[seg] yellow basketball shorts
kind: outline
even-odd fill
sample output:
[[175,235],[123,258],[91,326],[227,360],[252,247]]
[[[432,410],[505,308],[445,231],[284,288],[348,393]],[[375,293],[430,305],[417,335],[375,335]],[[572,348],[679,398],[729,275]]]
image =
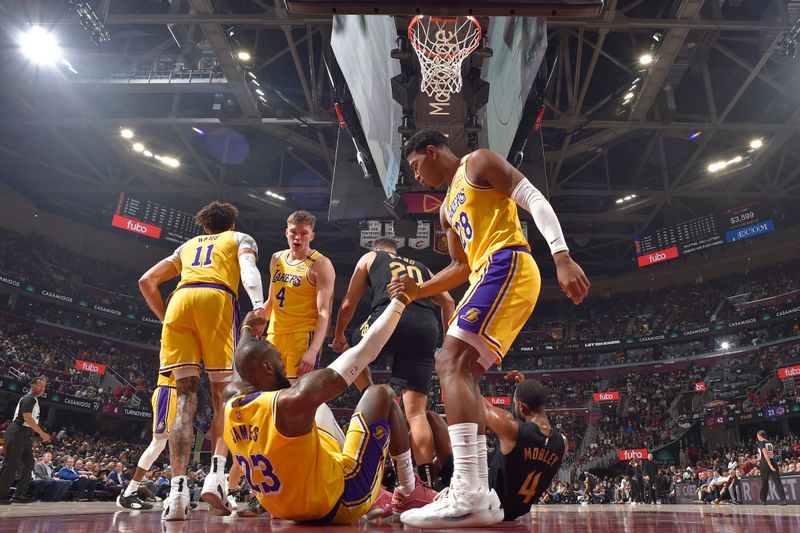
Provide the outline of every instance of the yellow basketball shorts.
[[485,368],[500,362],[532,313],[540,291],[541,281],[539,270],[530,252],[525,247],[508,247],[493,253],[481,268],[476,270],[471,277],[471,285],[459,303],[450,324],[447,334],[460,339],[475,347],[480,354],[479,363]]
[[175,412],[177,396],[176,388],[162,385],[155,388],[151,398],[151,402],[153,413],[153,436],[166,436],[170,431]]
[[[267,341],[273,344],[277,349],[285,366],[286,376],[291,379],[297,378],[297,367],[303,355],[309,347],[313,339],[313,332],[291,332],[289,333],[271,333],[267,335]],[[318,368],[320,356],[317,352],[314,369]]]
[[369,511],[380,490],[385,461],[388,453],[390,430],[388,422],[382,419],[368,425],[359,411],[352,416],[345,438],[344,447],[340,452],[338,443],[334,437],[322,429],[318,427],[321,446],[332,455],[341,466],[344,476],[344,488],[343,493],[333,510],[319,522],[334,524],[348,524],[356,521]]
[[199,368],[201,360],[207,373],[228,373],[232,371],[233,352],[238,338],[238,305],[234,294],[226,286],[213,284],[185,285],[175,291],[168,300],[162,331],[160,359],[160,372],[194,366]]

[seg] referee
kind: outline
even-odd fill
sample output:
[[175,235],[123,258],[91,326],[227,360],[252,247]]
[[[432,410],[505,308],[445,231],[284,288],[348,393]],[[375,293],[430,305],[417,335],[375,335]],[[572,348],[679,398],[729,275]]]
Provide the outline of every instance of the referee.
[[780,499],[779,505],[787,505],[787,501],[785,493],[780,477],[778,466],[773,460],[775,451],[774,444],[767,440],[766,433],[763,429],[757,432],[757,444],[760,461],[759,467],[761,484],[760,497],[762,505],[767,505],[769,482],[771,480],[775,486],[776,491]]
[[[38,424],[40,413],[38,398],[44,393],[46,385],[46,378],[42,376],[31,379],[30,384],[30,392],[24,395],[18,402],[12,423],[8,427],[5,433],[5,456],[3,465],[0,471],[0,504],[7,505],[13,503],[30,503],[34,500],[26,495],[31,478],[31,474],[34,464],[34,458],[32,448],[32,434],[36,431],[45,442],[51,441],[51,436],[41,429]],[[21,477],[16,486],[14,499],[6,499],[12,482],[16,473],[21,466]]]
[[[440,338],[439,318],[436,312],[436,304],[441,308],[441,320],[445,330],[454,312],[455,304],[449,293],[445,292],[434,297],[416,300],[406,308],[393,334],[383,349],[383,354],[393,354],[390,384],[402,388],[403,405],[410,428],[411,445],[420,477],[428,486],[432,486],[433,436],[426,414],[427,401],[434,368],[434,357]],[[341,304],[337,319],[333,349],[340,354],[349,347],[344,333],[366,288],[371,288],[371,315],[353,335],[352,341],[355,345],[390,302],[386,287],[392,279],[406,275],[421,283],[433,277],[428,268],[421,263],[398,255],[396,241],[390,237],[380,237],[374,241],[372,250],[360,258],[353,273],[348,290]],[[371,378],[367,368],[354,382],[361,391],[371,384]]]

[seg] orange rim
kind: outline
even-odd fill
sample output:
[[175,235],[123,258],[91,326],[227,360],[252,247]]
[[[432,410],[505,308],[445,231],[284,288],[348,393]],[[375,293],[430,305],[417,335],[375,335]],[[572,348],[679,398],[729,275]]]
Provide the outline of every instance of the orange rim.
[[[449,59],[459,56],[456,54],[435,54],[419,46],[413,32],[414,27],[425,15],[416,15],[409,24],[408,33],[408,38],[417,52],[421,53],[429,57],[434,57],[438,56],[444,59]],[[461,54],[465,57],[477,48],[482,36],[480,23],[473,15],[464,17],[471,22],[477,30],[476,36],[471,44],[462,50]],[[440,22],[449,23],[456,23],[459,17],[429,17],[432,23]]]

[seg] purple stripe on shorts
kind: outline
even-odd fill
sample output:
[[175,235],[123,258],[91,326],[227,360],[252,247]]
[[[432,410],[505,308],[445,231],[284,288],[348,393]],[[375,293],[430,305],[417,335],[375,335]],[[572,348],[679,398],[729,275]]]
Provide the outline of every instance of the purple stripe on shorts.
[[169,410],[169,405],[171,389],[167,387],[159,387],[156,410],[156,427],[154,433],[159,434],[163,434],[166,430],[167,422],[167,418]]
[[491,255],[489,259],[490,263],[482,280],[467,302],[462,305],[457,318],[457,325],[462,329],[480,335],[485,325],[490,318],[489,314],[494,303],[501,295],[506,281],[512,268],[514,251],[522,251],[529,253],[525,247],[511,247],[502,249]]
[[354,477],[345,480],[344,492],[341,498],[342,504],[347,507],[359,506],[369,499],[377,473],[381,467],[385,458],[384,454],[390,435],[390,428],[388,423],[385,419],[381,419],[368,426],[369,436],[369,441],[360,459],[360,464],[356,465],[358,472]]

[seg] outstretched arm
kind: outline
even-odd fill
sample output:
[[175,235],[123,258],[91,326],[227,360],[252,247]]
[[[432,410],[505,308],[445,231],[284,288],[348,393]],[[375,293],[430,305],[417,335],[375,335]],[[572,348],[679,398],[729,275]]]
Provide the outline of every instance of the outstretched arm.
[[507,454],[511,452],[515,446],[519,428],[519,424],[511,412],[494,406],[490,402],[484,398],[483,406],[486,422],[486,427],[493,431],[497,435],[500,440],[501,448],[502,453]]
[[281,412],[285,415],[280,419],[281,425],[280,429],[286,436],[295,436],[307,433],[313,425],[313,416],[317,407],[341,394],[370,363],[375,360],[383,347],[393,333],[405,306],[395,298],[378,318],[358,345],[349,349],[340,356],[327,368],[311,372],[299,378],[295,384],[280,395],[278,403]]
[[397,280],[393,280],[387,287],[390,296],[394,297],[401,292],[405,292],[412,300],[420,298],[432,297],[455,288],[466,282],[470,274],[470,267],[461,242],[450,226],[444,213],[444,204],[440,209],[440,222],[447,238],[449,252],[451,259],[451,263],[437,274],[417,287],[412,281],[413,287],[406,286]]

